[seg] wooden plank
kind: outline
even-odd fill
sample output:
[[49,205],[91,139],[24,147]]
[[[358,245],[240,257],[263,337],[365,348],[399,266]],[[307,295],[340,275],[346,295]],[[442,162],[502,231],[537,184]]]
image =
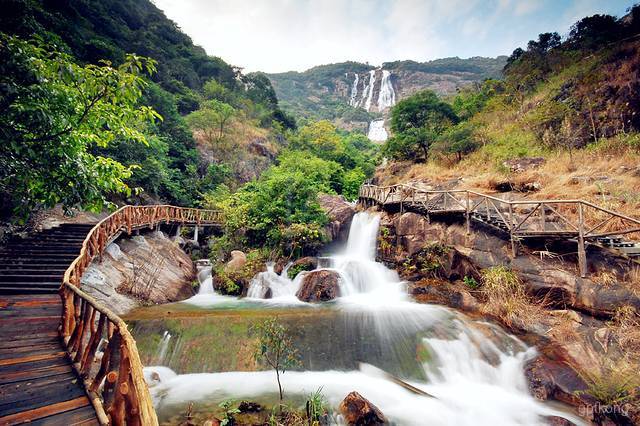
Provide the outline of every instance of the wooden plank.
[[87,407],[83,407],[33,421],[29,424],[36,426],[56,426],[60,425],[71,426],[81,426],[98,425],[98,420],[97,422],[95,411],[92,406]]
[[82,388],[76,383],[70,381],[68,382],[57,383],[42,388],[40,391],[34,394],[24,393],[16,395],[11,399],[15,400],[7,403],[0,403],[0,416],[4,416],[48,406],[82,397],[86,398],[86,394]]
[[35,420],[38,419],[52,416],[61,413],[66,412],[80,408],[90,406],[90,402],[86,396],[82,396],[77,398],[41,407],[27,411],[16,413],[9,415],[0,417],[0,424],[7,425],[14,425]]
[[72,369],[68,363],[63,365],[54,365],[56,366],[47,365],[41,368],[30,369],[25,371],[18,371],[4,374],[0,374],[0,385],[13,383],[28,380],[34,380],[40,378],[44,378],[60,374],[68,373]]

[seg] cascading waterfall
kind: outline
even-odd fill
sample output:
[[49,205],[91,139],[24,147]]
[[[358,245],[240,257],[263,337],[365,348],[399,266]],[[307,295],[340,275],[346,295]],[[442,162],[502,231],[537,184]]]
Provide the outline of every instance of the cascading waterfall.
[[157,363],[161,365],[164,361],[166,356],[170,341],[171,337],[172,337],[169,331],[165,331],[163,335],[162,339],[158,347],[157,353],[155,358]]
[[359,77],[358,73],[356,71],[354,78],[353,84],[352,86],[350,96],[349,105],[352,106],[356,107],[358,104],[357,97],[358,93],[358,89]]
[[365,88],[363,95],[364,97],[364,93],[367,93],[366,98],[363,98],[364,102],[364,108],[368,111],[370,111],[371,107],[374,90],[375,83],[376,79],[375,74],[376,76],[376,70],[369,71],[370,78],[369,76],[369,82]]
[[367,136],[371,141],[378,142],[385,142],[388,138],[388,134],[384,126],[384,119],[377,119],[379,120],[374,120],[370,122],[369,129]]
[[[356,345],[363,345],[346,363],[337,364],[340,350],[334,354],[334,359],[317,358],[303,371],[289,371],[281,377],[286,394],[304,396],[321,387],[330,405],[335,408],[348,393],[355,390],[379,407],[392,422],[401,425],[505,425],[510,424],[535,425],[543,423],[542,416],[561,415],[580,425],[580,419],[541,403],[529,395],[523,371],[524,363],[536,352],[495,325],[471,320],[446,308],[413,302],[407,294],[405,285],[394,271],[375,261],[377,237],[380,219],[379,215],[363,212],[354,215],[346,247],[328,258],[328,268],[340,273],[340,295],[335,302],[322,305],[336,314],[333,327],[343,323],[343,329],[333,328],[328,333],[320,331],[304,345],[317,344],[312,353],[325,351],[327,346],[334,344],[346,351]],[[145,371],[158,412],[174,413],[190,401],[205,401],[230,399],[259,399],[274,392],[273,371],[246,372],[242,371],[177,374],[165,366],[147,367]],[[304,271],[291,281],[285,271],[278,276],[270,265],[267,271],[257,275],[252,281],[249,296],[258,304],[270,291],[272,299],[263,302],[289,305],[300,285]],[[419,395],[389,379],[388,371],[433,397]],[[313,305],[297,302],[303,306],[289,309],[295,312]],[[366,364],[358,365],[357,361],[376,363],[376,367]],[[423,352],[430,354],[422,359],[417,354]],[[334,422],[343,422],[338,416]]]
[[382,70],[382,76],[381,85],[378,98],[378,110],[381,111],[392,106],[396,104],[395,93],[391,81],[391,75],[390,71],[386,70]]

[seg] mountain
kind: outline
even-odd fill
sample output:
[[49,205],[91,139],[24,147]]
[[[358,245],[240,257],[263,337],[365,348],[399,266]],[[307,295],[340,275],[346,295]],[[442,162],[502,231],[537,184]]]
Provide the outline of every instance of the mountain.
[[474,57],[469,59],[453,58],[444,58],[427,62],[403,61],[388,62],[377,68],[367,64],[348,62],[318,66],[303,72],[291,72],[267,74],[284,109],[290,111],[300,120],[329,119],[341,128],[350,129],[372,130],[371,121],[385,117],[389,108],[399,100],[424,89],[430,89],[441,95],[452,95],[460,88],[490,78],[500,78],[502,69],[506,63],[506,55],[495,58]]

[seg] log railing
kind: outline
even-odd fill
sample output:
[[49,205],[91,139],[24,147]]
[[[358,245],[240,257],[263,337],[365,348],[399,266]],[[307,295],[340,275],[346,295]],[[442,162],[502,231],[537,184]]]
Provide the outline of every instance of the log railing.
[[597,241],[603,238],[626,235],[637,239],[640,229],[640,220],[630,217],[583,200],[575,199],[520,200],[512,201],[469,190],[427,190],[404,184],[385,186],[365,184],[360,187],[359,196],[361,201],[385,205],[399,205],[401,212],[405,206],[419,207],[428,215],[442,213],[460,213],[465,215],[468,231],[471,219],[475,217],[490,222],[509,233],[514,257],[517,253],[516,244],[519,239],[537,237],[558,237],[577,240],[578,246],[578,255],[580,274],[584,277],[587,271],[585,241]]
[[80,254],[66,270],[60,292],[63,302],[63,311],[60,331],[68,354],[76,371],[83,381],[101,424],[120,425],[158,425],[157,419],[143,374],[142,367],[135,342],[122,319],[88,295],[79,288],[82,275],[93,259],[101,255],[106,246],[123,232],[130,233],[134,230],[166,223],[202,225],[220,224],[223,218],[218,211],[176,207],[165,205],[150,206],[125,206],[98,223],[88,234],[83,243]]

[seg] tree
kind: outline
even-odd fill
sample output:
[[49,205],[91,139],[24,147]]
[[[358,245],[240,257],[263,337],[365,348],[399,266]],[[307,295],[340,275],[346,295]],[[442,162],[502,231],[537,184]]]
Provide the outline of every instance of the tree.
[[436,150],[444,154],[454,154],[457,161],[461,161],[463,155],[473,152],[478,146],[478,144],[474,136],[474,130],[473,126],[467,123],[461,123],[450,128],[442,134],[434,147]]
[[457,123],[459,119],[450,105],[440,100],[436,94],[428,89],[417,93],[399,102],[391,111],[391,128],[394,135],[385,143],[384,152],[388,155],[397,158],[415,158],[421,152],[426,162],[429,148],[447,128]]
[[298,352],[294,347],[285,327],[278,322],[276,318],[271,318],[253,327],[258,336],[258,347],[255,355],[256,361],[263,362],[275,370],[278,385],[280,402],[283,400],[283,390],[280,379],[280,373],[284,374],[286,370],[299,364],[299,356]]
[[195,131],[201,132],[209,143],[216,144],[220,142],[225,136],[225,128],[237,111],[230,105],[220,101],[213,99],[204,102],[202,108],[189,114],[185,119],[190,128]]
[[49,208],[61,202],[65,208],[82,207],[96,211],[108,204],[106,196],[114,193],[131,194],[125,180],[132,175],[133,167],[126,167],[114,159],[95,154],[95,149],[104,148],[121,141],[147,144],[146,127],[161,116],[151,108],[138,103],[147,84],[141,75],[145,72],[151,74],[155,69],[155,61],[129,54],[122,65],[115,67],[107,60],[98,65],[77,65],[68,54],[59,52],[56,46],[36,40],[28,41],[0,33],[0,107],[4,113],[0,116],[0,191],[4,195],[3,210],[10,206],[24,218],[31,209],[40,206]]

